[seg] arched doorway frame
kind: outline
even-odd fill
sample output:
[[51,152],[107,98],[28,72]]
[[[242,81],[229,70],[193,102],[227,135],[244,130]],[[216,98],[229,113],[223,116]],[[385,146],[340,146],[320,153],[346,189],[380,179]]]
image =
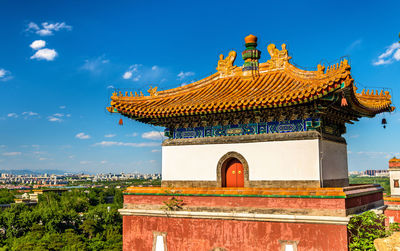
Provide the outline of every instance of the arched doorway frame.
[[235,158],[241,162],[243,166],[244,180],[244,187],[249,187],[249,167],[247,162],[245,158],[239,153],[232,151],[231,151],[222,156],[219,161],[217,165],[217,186],[222,187],[223,187],[222,172],[223,171],[225,170],[227,165],[230,160]]

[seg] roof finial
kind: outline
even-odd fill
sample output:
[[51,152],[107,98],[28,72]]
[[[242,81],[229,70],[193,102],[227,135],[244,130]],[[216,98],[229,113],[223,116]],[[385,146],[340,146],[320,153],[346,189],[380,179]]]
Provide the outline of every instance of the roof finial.
[[257,37],[251,34],[246,37],[245,38],[245,42],[246,50],[242,52],[242,57],[245,62],[244,63],[242,71],[243,71],[243,77],[246,78],[253,78],[259,75],[259,63],[258,61],[261,55],[261,51],[260,51],[256,49],[257,45]]

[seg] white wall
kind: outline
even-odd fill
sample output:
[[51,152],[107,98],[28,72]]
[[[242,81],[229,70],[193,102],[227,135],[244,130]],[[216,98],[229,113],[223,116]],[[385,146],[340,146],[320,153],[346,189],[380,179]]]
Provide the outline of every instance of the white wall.
[[347,145],[342,143],[321,140],[320,143],[321,156],[322,172],[322,176],[324,180],[337,179],[341,179],[348,178],[348,173],[347,150]]
[[391,195],[400,196],[400,188],[394,188],[394,179],[398,179],[400,183],[400,170],[390,170],[389,168],[390,176],[390,181]]
[[281,141],[260,142],[256,143],[224,144],[190,145],[178,146],[162,146],[162,180],[177,180],[217,181],[216,172],[218,162],[222,156],[231,151],[239,152],[247,161],[249,166],[249,180],[320,180],[319,165],[320,165],[319,150],[319,139],[313,139],[311,140]]

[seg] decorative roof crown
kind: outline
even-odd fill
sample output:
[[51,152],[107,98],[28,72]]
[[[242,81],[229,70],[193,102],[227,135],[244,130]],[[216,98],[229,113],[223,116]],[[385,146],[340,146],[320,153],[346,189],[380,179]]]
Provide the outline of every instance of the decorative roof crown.
[[251,34],[245,37],[245,43],[248,44],[250,43],[257,44],[257,37]]
[[257,44],[257,37],[251,34],[245,38],[245,42],[246,50],[242,52],[242,57],[245,62],[244,61],[242,72],[243,70],[243,77],[246,79],[253,78],[259,76],[259,64],[258,60],[259,60],[261,56],[261,52],[257,48],[256,50]]

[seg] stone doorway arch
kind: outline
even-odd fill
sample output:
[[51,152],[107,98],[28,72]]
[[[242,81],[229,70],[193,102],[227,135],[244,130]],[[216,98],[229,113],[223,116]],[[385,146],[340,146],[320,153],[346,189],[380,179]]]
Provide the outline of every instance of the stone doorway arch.
[[217,165],[217,186],[220,187],[224,187],[226,186],[225,181],[223,178],[225,172],[228,164],[229,164],[229,162],[235,159],[237,159],[241,163],[243,167],[244,183],[244,187],[249,187],[249,167],[247,162],[245,158],[239,153],[232,151],[231,151],[222,156],[219,161]]

